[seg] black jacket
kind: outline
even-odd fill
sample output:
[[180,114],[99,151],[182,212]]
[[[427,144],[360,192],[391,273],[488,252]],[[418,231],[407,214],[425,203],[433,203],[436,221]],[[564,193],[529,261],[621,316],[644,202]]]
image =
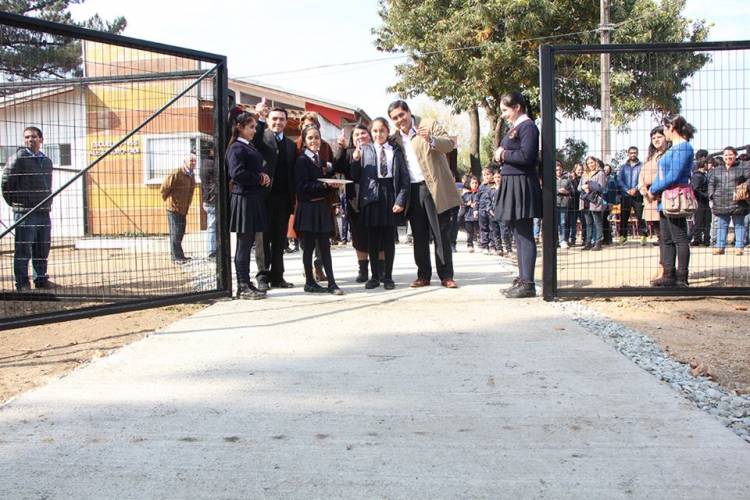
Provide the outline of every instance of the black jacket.
[[750,210],[746,201],[737,202],[733,198],[736,186],[741,183],[746,182],[750,179],[750,170],[746,163],[738,163],[728,169],[724,166],[719,166],[713,169],[708,179],[708,198],[713,201],[712,210],[714,214],[721,215],[746,215]]
[[217,179],[214,158],[203,158],[199,172],[201,183],[202,203],[209,205],[213,205],[216,203],[217,193],[216,191],[217,187],[216,183]]
[[695,170],[691,178],[691,184],[697,200],[701,207],[709,207],[708,184],[708,174],[699,170]]
[[268,128],[266,123],[259,120],[253,142],[254,146],[261,154],[266,163],[266,171],[271,178],[272,184],[266,189],[270,192],[276,177],[277,169],[286,168],[288,175],[288,189],[291,197],[294,194],[296,185],[294,177],[295,171],[294,167],[297,156],[295,143],[285,135],[282,143],[286,150],[285,159],[285,165],[279,165],[279,146],[276,140],[274,133]]
[[[3,198],[16,212],[24,212],[33,208],[52,193],[52,175],[53,165],[51,160],[46,156],[34,156],[28,148],[20,148],[15,155],[9,158],[7,163],[9,166],[4,169],[1,183]],[[49,210],[52,203],[51,198],[40,209]]]
[[[359,186],[359,209],[371,203],[376,202],[379,198],[377,155],[373,154],[373,161],[365,161],[366,165],[362,165],[364,158],[359,161],[352,161],[350,165],[350,174],[352,178]],[[395,197],[395,204],[404,208],[402,216],[407,213],[409,205],[410,183],[410,177],[404,153],[401,147],[391,142],[394,151],[393,164],[393,178]]]
[[540,134],[538,128],[532,120],[526,120],[510,130],[501,141],[501,145],[505,151],[503,154],[502,174],[505,176],[510,175],[532,175],[538,177],[539,173],[538,157],[539,155],[539,140]]
[[230,180],[231,192],[236,194],[251,195],[264,195],[267,190],[260,185],[260,173],[267,173],[262,156],[252,144],[245,144],[237,140],[228,147],[226,154],[227,169]]
[[321,168],[314,163],[312,159],[303,153],[297,159],[294,168],[294,176],[296,184],[295,192],[299,201],[311,201],[316,199],[326,197],[329,191],[325,183],[318,180],[320,178],[325,177]]

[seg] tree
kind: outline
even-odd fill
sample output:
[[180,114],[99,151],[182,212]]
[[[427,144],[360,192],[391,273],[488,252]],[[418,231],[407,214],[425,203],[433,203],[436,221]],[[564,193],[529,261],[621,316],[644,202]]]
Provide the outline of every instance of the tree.
[[[454,108],[458,112],[482,106],[494,131],[494,143],[498,144],[503,132],[498,101],[504,93],[520,89],[535,105],[539,100],[538,46],[542,43],[598,43],[599,2],[575,0],[380,0],[381,26],[373,30],[378,49],[389,52],[403,52],[409,56],[409,61],[396,67],[400,79],[389,89],[406,97],[423,93]],[[656,113],[679,109],[679,93],[686,88],[686,80],[709,61],[708,55],[685,52],[661,56],[656,64],[645,64],[643,53],[613,57],[611,70],[613,125],[623,125],[645,110]],[[706,40],[709,28],[705,21],[692,22],[681,15],[687,0],[622,0],[614,4],[610,14],[611,22],[617,26],[612,35],[612,43],[699,42]],[[567,117],[596,120],[600,100],[598,56],[575,56],[556,59],[558,109]]]
[[[76,39],[47,34],[30,30],[0,25],[0,72],[5,80],[31,80],[49,78],[62,78],[82,75],[82,57],[80,42]],[[97,15],[80,22],[74,20],[68,9],[70,5],[82,3],[86,0],[0,0],[0,11],[8,12],[65,24],[118,34],[124,30],[127,23],[125,17],[118,17],[111,21],[106,21]]]
[[565,139],[563,148],[557,149],[557,159],[563,164],[563,168],[567,171],[571,171],[576,163],[582,163],[588,149],[588,145],[584,141],[569,137]]

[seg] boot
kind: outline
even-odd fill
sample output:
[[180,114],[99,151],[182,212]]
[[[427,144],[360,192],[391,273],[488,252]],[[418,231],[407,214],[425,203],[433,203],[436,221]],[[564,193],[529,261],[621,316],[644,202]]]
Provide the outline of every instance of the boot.
[[676,274],[676,279],[675,286],[682,288],[685,288],[689,286],[688,281],[688,271],[677,271]]
[[368,260],[358,260],[359,268],[358,274],[355,281],[358,283],[363,283],[368,281]]
[[669,270],[665,269],[663,274],[661,278],[656,279],[652,281],[652,285],[656,287],[671,287],[675,286],[676,282],[676,274],[674,269]]

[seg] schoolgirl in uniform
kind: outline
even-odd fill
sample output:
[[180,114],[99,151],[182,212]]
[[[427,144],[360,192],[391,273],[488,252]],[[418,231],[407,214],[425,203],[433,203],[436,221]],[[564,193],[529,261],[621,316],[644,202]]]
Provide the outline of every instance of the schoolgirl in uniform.
[[[321,139],[319,129],[313,125],[308,125],[302,129],[303,152],[297,159],[295,165],[295,173],[297,200],[297,207],[295,213],[295,232],[302,234],[303,250],[303,262],[306,280],[304,291],[311,293],[331,293],[335,295],[343,295],[343,291],[336,284],[333,272],[329,238],[333,227],[333,222],[327,199],[330,189],[338,189],[317,179],[330,176],[334,171],[326,172],[320,158]],[[319,246],[321,258],[328,282],[327,289],[318,285],[313,274],[313,253],[317,244]]]
[[480,196],[478,179],[474,176],[471,176],[469,184],[469,190],[462,195],[462,203],[465,208],[465,229],[467,233],[467,248],[470,254],[474,252],[474,242],[478,234],[479,228],[479,200]]
[[266,228],[267,216],[264,200],[264,187],[270,185],[271,180],[265,169],[263,158],[252,143],[256,130],[257,121],[254,115],[248,112],[241,112],[232,118],[231,136],[225,157],[231,186],[230,203],[230,231],[236,233],[235,265],[238,287],[236,298],[247,299],[262,299],[266,297],[266,293],[255,288],[250,279],[250,259],[251,249],[257,233],[261,233]]
[[538,170],[539,138],[539,131],[533,120],[527,99],[517,91],[503,96],[500,103],[501,115],[511,127],[503,139],[494,156],[495,161],[502,164],[502,183],[499,188],[495,212],[500,221],[506,222],[512,228],[517,247],[519,274],[511,287],[503,293],[510,298],[523,298],[536,296],[534,274],[537,251],[533,233],[533,219],[542,217],[541,200],[541,188]]
[[[381,273],[384,288],[388,290],[395,288],[392,273],[395,255],[395,227],[409,205],[410,178],[403,150],[397,145],[388,141],[390,131],[387,120],[383,118],[376,118],[372,123],[370,131],[374,143],[361,145],[352,153],[351,177],[359,184],[359,205],[362,223],[367,233],[368,251],[372,277],[365,284],[365,289],[372,289],[379,286]],[[380,269],[381,263],[378,257],[381,250],[384,254],[384,269]]]

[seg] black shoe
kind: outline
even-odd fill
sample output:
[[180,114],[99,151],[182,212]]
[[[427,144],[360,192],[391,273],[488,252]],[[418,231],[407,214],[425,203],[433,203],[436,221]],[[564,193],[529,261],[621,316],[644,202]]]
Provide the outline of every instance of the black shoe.
[[524,283],[520,285],[520,286],[509,291],[506,295],[507,298],[530,298],[536,296],[535,287],[534,283]]
[[328,293],[328,289],[321,286],[316,283],[312,284],[306,284],[304,287],[304,291],[308,293]]
[[395,289],[395,285],[394,281],[389,279],[385,279],[383,282],[384,289],[387,290],[391,290]]
[[582,247],[581,250],[584,251],[588,251],[592,249],[592,245],[588,243]]
[[594,245],[591,247],[591,251],[601,251],[602,249],[602,241],[598,242]]
[[55,289],[60,288],[60,285],[50,280],[47,280],[39,282],[35,282],[35,287],[36,289],[47,290],[51,290]]
[[502,291],[503,295],[508,296],[509,293],[522,285],[523,283],[520,278],[521,277],[515,277],[510,287]]
[[655,287],[674,287],[676,284],[675,270],[669,271],[665,270],[663,276],[652,281],[651,280],[651,285]]
[[282,279],[281,281],[277,282],[271,282],[270,285],[273,288],[291,288],[295,285]]
[[261,292],[265,292],[269,290],[270,288],[269,284],[268,282],[264,280],[258,279],[258,284],[257,289],[261,291]]
[[345,293],[335,284],[331,285],[329,285],[327,289],[324,289],[329,293],[335,295],[342,295]]
[[266,298],[266,293],[256,288],[251,284],[246,284],[244,283],[239,285],[236,295],[236,299],[253,300],[258,300]]
[[371,279],[366,282],[365,287],[367,289],[372,289],[376,288],[380,286],[380,281],[375,279]]
[[368,281],[369,277],[368,278],[368,274],[366,271],[365,273],[359,272],[355,280],[358,283],[364,283]]

